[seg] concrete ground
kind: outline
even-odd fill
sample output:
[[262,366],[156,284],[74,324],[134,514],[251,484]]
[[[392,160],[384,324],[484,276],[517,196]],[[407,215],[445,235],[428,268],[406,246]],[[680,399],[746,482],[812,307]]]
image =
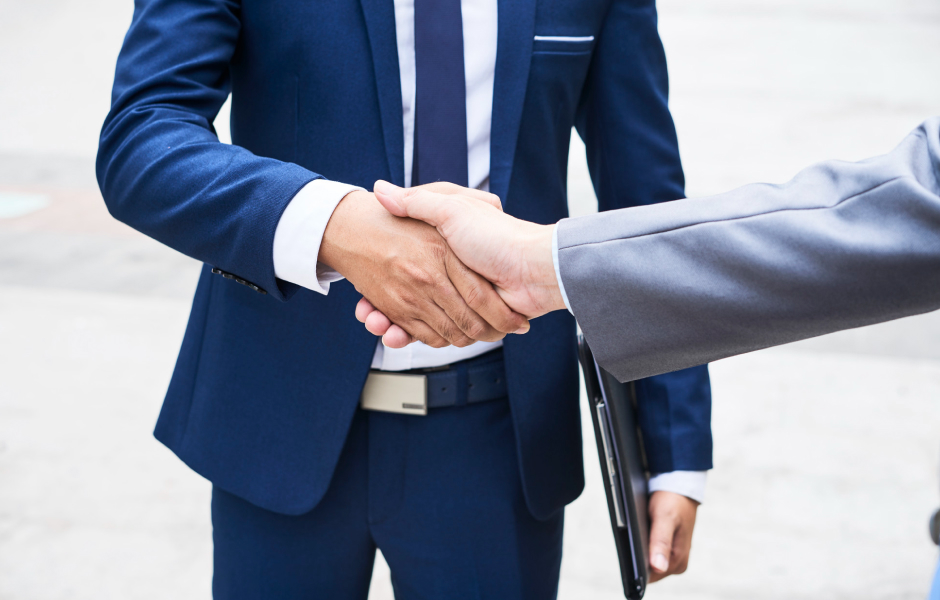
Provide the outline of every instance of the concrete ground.
[[[209,599],[211,576],[211,532],[208,516],[209,484],[186,469],[150,435],[180,342],[198,265],[109,219],[94,184],[93,163],[97,131],[106,111],[113,63],[132,10],[130,0],[0,0],[0,336],[0,600]],[[940,437],[940,315],[927,315],[726,360],[713,365],[715,464],[699,519],[689,572],[649,588],[652,599],[924,599],[937,553],[926,535],[926,518],[940,503],[937,473]],[[764,0],[660,0],[661,28],[671,68],[672,102],[692,196],[710,194],[754,180],[783,181],[812,161],[830,158],[857,159],[887,151],[923,118],[940,113],[940,8],[936,0]],[[622,598],[592,436],[585,428],[587,488],[569,510],[560,597],[565,600]],[[583,163],[583,147],[574,141],[570,181],[573,213],[592,211],[593,197]],[[391,598],[387,566],[377,562],[371,599]]]

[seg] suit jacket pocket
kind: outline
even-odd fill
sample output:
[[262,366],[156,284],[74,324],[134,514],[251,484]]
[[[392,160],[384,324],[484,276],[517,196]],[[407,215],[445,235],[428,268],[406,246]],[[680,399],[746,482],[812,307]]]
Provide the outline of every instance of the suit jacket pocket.
[[544,55],[558,55],[567,56],[590,55],[594,45],[594,36],[560,36],[536,35],[533,44],[533,54]]

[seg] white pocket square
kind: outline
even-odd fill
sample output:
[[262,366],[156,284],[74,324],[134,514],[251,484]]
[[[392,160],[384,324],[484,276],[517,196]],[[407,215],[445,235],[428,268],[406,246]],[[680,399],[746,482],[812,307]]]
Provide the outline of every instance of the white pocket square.
[[582,42],[590,42],[594,40],[594,36],[544,36],[536,35],[534,38],[535,41],[562,42],[569,42],[573,43]]

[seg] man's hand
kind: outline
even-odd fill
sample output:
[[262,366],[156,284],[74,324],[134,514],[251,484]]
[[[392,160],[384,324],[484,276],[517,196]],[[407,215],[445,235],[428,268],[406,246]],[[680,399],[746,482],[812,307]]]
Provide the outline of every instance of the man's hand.
[[318,260],[344,276],[385,315],[400,327],[401,331],[433,347],[466,346],[478,340],[496,341],[507,333],[528,331],[527,318],[512,311],[500,298],[490,283],[469,269],[457,258],[434,228],[414,220],[396,218],[383,208],[369,192],[351,192],[339,203],[325,230]]
[[698,503],[682,495],[664,491],[656,491],[650,496],[648,508],[651,521],[650,544],[649,552],[651,569],[650,578],[651,583],[662,579],[670,575],[683,573],[687,568]]
[[[379,180],[375,185],[375,196],[388,211],[396,216],[417,219],[434,226],[460,260],[468,267],[492,282],[501,298],[512,310],[532,318],[564,307],[554,269],[551,250],[552,226],[539,225],[516,219],[502,212],[500,202],[495,195],[450,184],[434,184],[404,189]],[[365,298],[357,308],[357,316],[373,334],[382,335],[384,343],[390,347],[402,347],[414,340],[395,325],[401,325],[393,316],[383,312],[370,295],[364,294]]]

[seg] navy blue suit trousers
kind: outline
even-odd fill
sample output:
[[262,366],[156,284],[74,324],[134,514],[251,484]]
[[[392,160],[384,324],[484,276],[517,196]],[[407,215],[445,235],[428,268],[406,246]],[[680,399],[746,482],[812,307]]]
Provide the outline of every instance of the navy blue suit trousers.
[[515,443],[509,404],[506,398],[467,406],[433,409],[424,417],[357,410],[330,488],[315,509],[303,515],[289,516],[262,509],[217,487],[213,490],[212,509],[215,550],[214,597],[218,600],[366,600],[376,548],[380,548],[390,567],[396,600],[476,600],[486,598],[505,600],[550,600],[556,597],[561,557],[563,510],[544,520],[536,520],[527,508],[515,454]]

